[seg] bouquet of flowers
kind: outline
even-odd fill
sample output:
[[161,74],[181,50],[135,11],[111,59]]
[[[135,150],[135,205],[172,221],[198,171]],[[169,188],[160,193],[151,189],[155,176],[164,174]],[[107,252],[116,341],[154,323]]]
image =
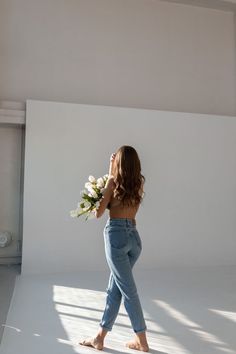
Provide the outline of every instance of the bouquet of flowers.
[[77,205],[76,209],[70,211],[70,216],[73,217],[78,217],[84,214],[86,215],[86,220],[90,217],[95,217],[95,212],[98,207],[99,207],[101,200],[103,197],[103,191],[104,193],[106,183],[108,179],[108,174],[107,174],[102,177],[99,177],[97,180],[94,176],[90,175],[88,178],[88,182],[85,183],[85,189],[80,192],[82,199]]

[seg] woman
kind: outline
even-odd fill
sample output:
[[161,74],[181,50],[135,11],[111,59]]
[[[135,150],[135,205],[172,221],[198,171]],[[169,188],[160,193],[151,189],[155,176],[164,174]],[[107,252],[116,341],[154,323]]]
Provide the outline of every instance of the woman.
[[146,326],[140,302],[132,272],[132,269],[141,252],[142,244],[139,234],[136,228],[135,216],[144,195],[143,186],[145,178],[141,173],[141,164],[136,150],[130,146],[124,145],[111,155],[109,171],[109,177],[106,184],[103,198],[96,212],[96,218],[101,217],[105,210],[109,208],[109,217],[104,229],[104,236],[106,259],[111,272],[107,289],[106,306],[101,320],[99,324],[100,328],[96,336],[82,341],[81,345],[91,346],[99,350],[103,349],[103,343],[107,332],[111,330],[119,311],[120,304],[123,296],[125,308],[129,316],[135,335],[135,339],[125,344],[127,347],[147,352],[149,348],[146,337]]

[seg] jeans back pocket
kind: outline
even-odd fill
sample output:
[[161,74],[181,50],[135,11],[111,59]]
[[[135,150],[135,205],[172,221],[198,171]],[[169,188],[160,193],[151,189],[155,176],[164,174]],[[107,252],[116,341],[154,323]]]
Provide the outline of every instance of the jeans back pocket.
[[117,249],[121,249],[128,245],[128,234],[125,227],[117,226],[110,226],[105,229],[106,241],[109,243],[111,247]]

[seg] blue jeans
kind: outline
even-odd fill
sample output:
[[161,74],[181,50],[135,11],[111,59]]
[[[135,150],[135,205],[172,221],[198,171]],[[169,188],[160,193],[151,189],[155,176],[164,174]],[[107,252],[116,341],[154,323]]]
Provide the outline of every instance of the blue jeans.
[[124,305],[130,319],[133,329],[135,333],[146,331],[146,326],[140,301],[132,272],[132,269],[140,254],[142,249],[142,243],[140,237],[133,219],[123,218],[108,218],[108,219],[103,232],[104,238],[106,259],[111,272],[110,275],[107,289],[106,306],[101,320],[99,325],[110,332],[118,314],[122,297],[124,300]]

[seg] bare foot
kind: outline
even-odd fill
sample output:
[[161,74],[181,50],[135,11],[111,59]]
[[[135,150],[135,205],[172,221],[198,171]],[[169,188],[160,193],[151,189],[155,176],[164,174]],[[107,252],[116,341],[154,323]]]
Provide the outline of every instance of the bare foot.
[[103,340],[100,338],[96,338],[98,337],[92,338],[93,337],[86,339],[78,343],[85,346],[87,346],[94,347],[95,349],[102,350],[103,348]]
[[127,346],[128,348],[137,350],[147,352],[149,351],[149,347],[148,344],[142,344],[137,340],[135,338],[135,340],[127,342],[126,344],[126,348]]

